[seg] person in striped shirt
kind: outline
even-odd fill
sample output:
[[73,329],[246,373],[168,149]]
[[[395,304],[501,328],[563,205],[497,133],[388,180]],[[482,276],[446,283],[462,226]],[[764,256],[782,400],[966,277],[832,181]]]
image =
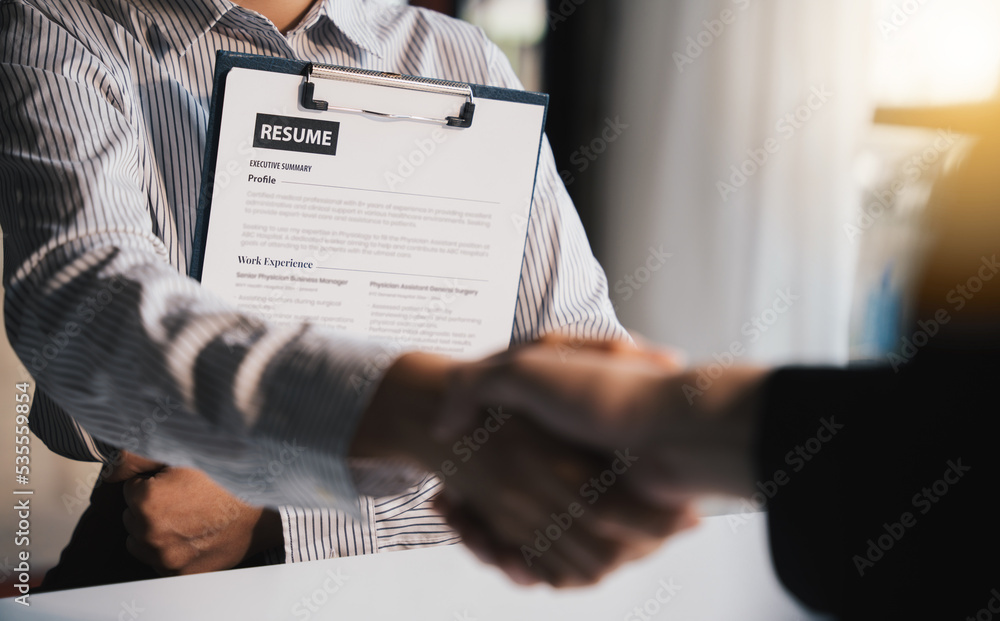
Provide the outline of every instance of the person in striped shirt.
[[[91,526],[125,529],[123,548],[161,575],[209,571],[251,562],[290,562],[456,543],[460,538],[433,504],[443,482],[430,474],[445,445],[428,436],[436,410],[453,385],[455,363],[348,338],[313,324],[284,329],[229,308],[188,278],[216,50],[221,49],[515,88],[521,87],[503,54],[476,28],[429,11],[357,0],[2,0],[0,14],[0,224],[4,231],[5,313],[11,344],[38,383],[31,428],[54,450],[70,458],[110,462],[122,489],[99,485],[86,519]],[[628,340],[609,303],[606,278],[593,256],[545,141],[541,156],[511,339],[515,345],[557,332],[574,339]],[[504,530],[514,548],[548,520],[582,473],[604,459],[569,447],[524,421],[511,420],[492,443],[499,452],[509,436],[523,441],[507,448],[537,469],[518,480],[499,463],[481,459],[447,481],[451,506],[475,507],[481,529]],[[662,513],[620,489],[620,505],[599,505],[539,561],[505,569],[521,580],[581,585],[642,550],[684,520],[683,512]],[[73,573],[74,546],[93,539],[83,520],[56,574],[65,586],[80,585],[82,571]],[[95,568],[92,556],[85,571],[93,582],[136,578],[136,569]],[[559,478],[557,463],[570,466],[572,476]],[[634,518],[611,520],[626,507]],[[109,550],[114,535],[104,535],[100,545]]]

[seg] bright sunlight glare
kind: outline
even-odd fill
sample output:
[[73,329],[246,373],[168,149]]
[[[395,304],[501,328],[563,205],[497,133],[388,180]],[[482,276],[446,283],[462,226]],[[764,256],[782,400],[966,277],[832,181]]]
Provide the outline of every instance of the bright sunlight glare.
[[882,105],[924,105],[977,101],[995,96],[1000,85],[1000,0],[877,0],[875,17],[874,88],[876,97]]

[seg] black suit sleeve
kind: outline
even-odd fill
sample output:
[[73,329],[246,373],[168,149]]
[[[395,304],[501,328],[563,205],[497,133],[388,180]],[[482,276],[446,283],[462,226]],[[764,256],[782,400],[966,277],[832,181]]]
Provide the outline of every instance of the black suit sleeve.
[[936,351],[920,352],[911,362],[898,368],[818,369],[783,369],[766,380],[758,442],[758,477],[774,496],[768,500],[770,545],[776,570],[784,585],[812,608],[839,613],[845,618],[967,618],[992,604],[1000,613],[999,529],[993,508],[998,491],[996,445],[998,403],[995,386],[1000,385],[1000,368],[996,351]]

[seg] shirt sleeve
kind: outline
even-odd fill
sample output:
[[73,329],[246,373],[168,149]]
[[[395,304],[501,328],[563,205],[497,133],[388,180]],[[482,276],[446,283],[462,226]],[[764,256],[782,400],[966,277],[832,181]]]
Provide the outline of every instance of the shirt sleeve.
[[0,5],[0,209],[0,225],[7,234],[4,244],[5,313],[11,345],[49,398],[99,440],[173,465],[200,468],[240,498],[258,504],[326,505],[357,512],[357,492],[344,459],[357,421],[390,359],[378,345],[350,340],[309,324],[281,329],[233,310],[172,267],[151,220],[139,170],[143,129],[131,106],[130,81],[105,66],[86,44],[19,2]]

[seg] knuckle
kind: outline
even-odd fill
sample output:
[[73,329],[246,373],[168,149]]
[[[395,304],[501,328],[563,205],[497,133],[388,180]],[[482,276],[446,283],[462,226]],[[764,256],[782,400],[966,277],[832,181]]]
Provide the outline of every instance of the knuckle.
[[188,560],[187,555],[183,553],[175,548],[159,549],[159,563],[166,569],[170,571],[181,571],[186,565]]

